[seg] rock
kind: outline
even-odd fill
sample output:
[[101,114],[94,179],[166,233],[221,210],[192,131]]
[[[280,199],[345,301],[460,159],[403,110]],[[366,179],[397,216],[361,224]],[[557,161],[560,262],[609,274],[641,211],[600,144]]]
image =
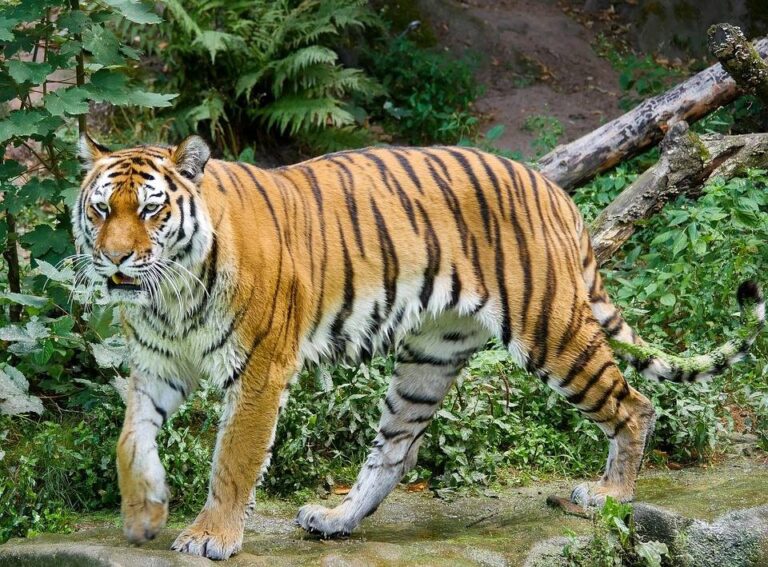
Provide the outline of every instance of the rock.
[[[685,517],[674,512],[651,505],[639,503],[633,507],[637,532],[642,541],[658,541],[667,545],[674,564],[687,567],[763,567],[768,564],[768,505],[730,512],[710,523]],[[537,543],[531,550],[524,567],[565,567],[569,565],[564,552],[566,545],[576,550],[589,544],[589,537],[573,538],[558,537]]]
[[[333,567],[388,565],[420,567],[460,566],[509,567],[525,564],[530,567],[556,567],[563,565],[562,548],[567,544],[575,550],[587,543],[593,524],[587,519],[567,515],[546,505],[544,494],[568,495],[573,481],[558,481],[527,487],[508,487],[496,491],[493,498],[456,493],[450,501],[435,498],[428,492],[397,491],[346,540],[322,541],[309,536],[293,525],[296,503],[259,498],[253,516],[248,520],[242,553],[227,561],[226,567],[256,566],[275,567],[314,565]],[[768,564],[768,492],[768,469],[757,460],[741,459],[713,467],[643,472],[638,483],[638,499],[650,503],[635,504],[638,529],[645,537],[669,542],[679,561],[674,565],[732,567]],[[33,538],[12,540],[0,547],[0,567],[51,565],[55,567],[111,565],[115,567],[154,566],[192,566],[212,564],[207,560],[168,551],[172,541],[189,519],[171,515],[171,526],[141,548],[127,544],[114,521],[105,520],[103,512],[98,519],[84,517],[83,522],[91,526],[101,523],[104,527],[84,529],[68,535],[47,534]],[[327,500],[328,506],[338,503],[344,496],[331,494]]]

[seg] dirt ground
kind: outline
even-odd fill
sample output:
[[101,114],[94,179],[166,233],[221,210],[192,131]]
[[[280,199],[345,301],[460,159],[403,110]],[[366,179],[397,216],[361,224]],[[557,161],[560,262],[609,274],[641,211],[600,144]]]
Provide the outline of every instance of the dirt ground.
[[481,132],[498,123],[505,126],[504,134],[494,143],[499,147],[519,151],[526,157],[535,154],[531,143],[537,134],[525,129],[526,120],[532,116],[540,115],[558,118],[564,130],[560,143],[573,140],[621,114],[618,104],[619,93],[618,76],[607,61],[599,57],[591,45],[597,33],[569,15],[574,6],[553,0],[422,0],[418,6],[428,16],[440,43],[456,54],[470,53],[478,56],[477,80],[485,86],[485,92],[477,102],[477,109],[486,116]]

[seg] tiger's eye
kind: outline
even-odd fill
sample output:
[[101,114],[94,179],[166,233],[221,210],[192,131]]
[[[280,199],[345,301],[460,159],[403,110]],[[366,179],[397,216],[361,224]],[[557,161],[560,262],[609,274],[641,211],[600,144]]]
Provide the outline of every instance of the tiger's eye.
[[144,212],[151,213],[155,212],[156,211],[160,208],[160,204],[146,204],[144,208]]
[[107,204],[103,202],[99,202],[94,205],[97,210],[105,214],[109,213],[109,208]]

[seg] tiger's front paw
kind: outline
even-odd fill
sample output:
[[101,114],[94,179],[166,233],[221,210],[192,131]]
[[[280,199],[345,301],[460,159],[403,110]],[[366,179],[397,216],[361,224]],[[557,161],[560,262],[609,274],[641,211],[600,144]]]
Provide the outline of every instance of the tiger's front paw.
[[183,531],[172,544],[171,549],[183,553],[205,557],[214,560],[224,560],[239,552],[242,548],[243,532],[243,526],[236,527],[228,526],[224,523],[218,524],[211,519],[204,510],[198,517],[195,522]]
[[168,515],[168,492],[163,484],[161,487],[151,490],[134,491],[130,496],[124,496],[121,505],[121,510],[123,521],[123,533],[130,542],[140,544],[153,539],[166,523]]
[[629,502],[633,500],[634,496],[634,491],[620,486],[614,486],[610,484],[600,481],[598,482],[585,482],[578,485],[573,489],[570,499],[573,503],[578,504],[584,507],[595,507],[599,508],[603,507],[608,496],[610,496],[620,502]]
[[295,522],[301,527],[310,533],[318,535],[324,538],[345,537],[349,535],[356,526],[353,520],[347,519],[339,507],[331,509],[318,505],[306,505],[300,508]]

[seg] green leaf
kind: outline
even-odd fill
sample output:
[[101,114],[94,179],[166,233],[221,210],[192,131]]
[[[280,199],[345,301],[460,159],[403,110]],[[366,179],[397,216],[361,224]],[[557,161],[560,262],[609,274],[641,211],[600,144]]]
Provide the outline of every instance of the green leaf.
[[210,30],[206,30],[199,34],[192,44],[197,45],[201,45],[207,50],[213,63],[218,53],[230,50],[241,49],[245,48],[245,42],[241,37],[223,32]]
[[133,105],[149,107],[166,107],[171,105],[170,101],[178,95],[174,94],[162,94],[132,89],[127,84],[127,77],[120,73],[102,69],[92,75],[90,83],[84,87],[96,102],[109,102],[116,105]]
[[68,283],[72,282],[74,274],[73,270],[70,268],[60,270],[44,260],[37,259],[37,271],[50,280],[60,283]]
[[123,102],[115,104],[128,105],[134,105],[144,107],[157,108],[168,107],[172,105],[171,101],[179,95],[175,94],[162,94],[139,90],[133,90],[126,93],[126,96]]
[[677,256],[680,252],[686,248],[688,241],[688,237],[686,232],[680,232],[674,242],[672,252],[673,256]]
[[24,375],[13,366],[8,365],[0,370],[0,413],[7,415],[16,415],[26,413],[34,413],[41,414],[43,411],[43,406],[40,399],[28,393],[29,384]]
[[89,94],[87,90],[77,87],[71,88],[57,90],[49,94],[44,97],[44,104],[47,110],[54,116],[75,115],[88,113],[89,107],[87,100]]
[[5,300],[11,303],[33,307],[40,309],[45,308],[49,302],[48,298],[9,292],[0,292],[0,301]]
[[129,352],[128,346],[123,338],[119,336],[115,336],[107,339],[101,343],[90,343],[94,357],[99,367],[104,368],[118,368],[123,364],[128,362]]
[[15,18],[8,18],[0,16],[0,41],[6,41],[10,42],[14,39],[14,35],[13,30],[20,20]]
[[112,66],[118,66],[124,64],[125,60],[123,56],[120,52],[120,44],[117,38],[113,32],[105,27],[101,26],[94,26],[83,32],[83,47],[92,53],[95,62],[107,67]]
[[51,132],[62,123],[60,119],[56,117],[52,117],[48,112],[40,109],[32,110],[19,110],[10,113],[6,119],[0,121],[0,144],[16,136],[25,138],[30,137],[35,135],[44,136]]
[[503,134],[505,130],[505,126],[502,124],[497,124],[489,129],[486,133],[485,137],[488,142],[493,142],[500,138],[502,134]]
[[674,306],[676,302],[676,298],[674,294],[669,293],[664,295],[660,298],[660,303],[666,306]]
[[12,60],[7,62],[9,75],[19,84],[27,82],[37,85],[42,84],[46,78],[53,70],[52,66],[46,63],[37,63]]
[[152,7],[138,0],[104,0],[104,2],[112,7],[127,19],[132,22],[140,24],[155,24],[164,21],[157,14],[152,11]]

